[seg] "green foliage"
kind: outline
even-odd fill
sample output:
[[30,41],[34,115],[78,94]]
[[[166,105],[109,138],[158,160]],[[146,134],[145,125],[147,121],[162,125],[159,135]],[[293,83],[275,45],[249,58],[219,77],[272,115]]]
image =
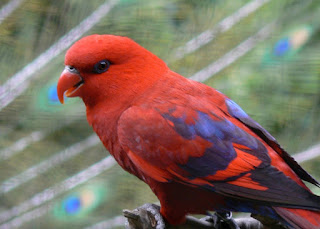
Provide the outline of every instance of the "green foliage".
[[[165,60],[171,69],[187,77],[192,75],[220,58],[267,24],[276,21],[276,25],[269,38],[259,44],[247,54],[205,82],[233,99],[256,120],[260,123],[291,153],[299,152],[318,142],[320,138],[320,60],[319,23],[320,2],[292,0],[280,1],[272,0],[201,48],[179,60],[174,60],[174,53],[177,48],[204,31],[214,28],[221,20],[235,12],[250,0],[233,1],[211,0],[163,0],[159,1],[139,0],[122,0],[91,30],[86,34],[103,33],[122,35],[130,37]],[[33,131],[44,131],[50,133],[40,141],[32,144],[6,161],[0,161],[0,182],[18,174],[48,158],[58,152],[92,134],[85,117],[85,109],[79,99],[69,101],[63,106],[47,102],[47,89],[56,82],[63,68],[63,53],[37,72],[29,88],[6,108],[0,111],[0,150],[6,148]],[[46,50],[62,36],[76,26],[105,1],[101,0],[81,1],[75,0],[26,0],[13,13],[0,24],[0,85],[4,83],[13,75]],[[118,165],[96,177],[108,187],[109,198],[103,199],[103,203],[86,215],[83,222],[57,222],[51,210],[42,216],[27,223],[23,228],[77,228],[94,224],[120,214],[123,208],[133,208],[144,203],[157,201],[147,186],[140,181],[122,171]],[[60,182],[108,156],[103,146],[100,144],[55,167],[8,193],[0,195],[0,207],[8,209],[30,198],[39,192]],[[268,63],[264,62],[266,54],[271,55],[275,44],[282,38],[300,26],[309,26],[312,31],[308,40],[288,58],[274,58]],[[319,157],[311,162],[306,162],[306,169],[316,177],[320,177],[320,172],[317,166]],[[58,203],[65,195],[60,195],[49,203]],[[82,187],[76,187],[68,192],[76,192]],[[0,6],[9,1],[1,1]]]

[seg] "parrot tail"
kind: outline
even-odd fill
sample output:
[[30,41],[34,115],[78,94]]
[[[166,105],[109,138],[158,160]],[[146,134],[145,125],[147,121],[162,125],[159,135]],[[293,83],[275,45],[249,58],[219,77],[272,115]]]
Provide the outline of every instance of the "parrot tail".
[[280,207],[274,207],[275,211],[286,221],[294,228],[299,229],[319,229],[320,227],[320,212],[318,211],[307,210],[301,209],[286,208]]

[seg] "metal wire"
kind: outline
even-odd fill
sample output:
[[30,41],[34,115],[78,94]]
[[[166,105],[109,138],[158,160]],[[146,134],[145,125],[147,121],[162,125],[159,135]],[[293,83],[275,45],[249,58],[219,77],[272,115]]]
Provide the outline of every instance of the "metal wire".
[[12,12],[18,8],[24,0],[12,0],[9,2],[0,9],[0,24],[9,16],[10,16]]
[[[107,156],[106,158],[92,165],[86,169],[80,172],[73,176],[68,178],[61,182],[49,188],[48,188],[41,192],[36,194],[31,198],[25,201],[20,204],[0,213],[0,223],[3,223],[28,211],[32,209],[48,202],[66,191],[71,189],[99,175],[103,172],[107,170],[116,164],[116,163],[112,156]],[[4,225],[0,225],[0,229],[1,227]]]
[[206,30],[189,41],[184,45],[176,49],[174,53],[174,60],[178,60],[202,47],[210,42],[221,33],[223,33],[231,29],[233,26],[244,18],[248,16],[270,1],[271,0],[255,0],[248,3],[229,16],[220,21],[214,28]]
[[124,226],[125,222],[125,217],[123,216],[116,216],[116,217],[103,221],[100,222],[88,227],[84,228],[85,229],[111,229],[115,227]]
[[70,46],[74,42],[79,39],[82,35],[88,31],[95,25],[105,16],[109,13],[112,8],[120,1],[118,0],[111,0],[107,1],[103,4],[77,26],[71,30],[65,35],[63,36],[54,44],[47,50],[39,56],[33,61],[27,65],[20,71],[14,75],[8,80],[0,87],[0,111],[12,102],[28,88],[32,79],[36,77],[36,72],[44,66]]
[[61,151],[57,153],[45,160],[40,163],[29,168],[23,172],[13,177],[9,178],[0,185],[0,195],[7,193],[27,182],[46,172],[56,166],[60,164],[73,158],[82,152],[96,145],[100,142],[97,136],[94,134],[81,141],[76,143]]
[[190,79],[197,81],[203,82],[205,81],[222,70],[230,65],[254,48],[259,42],[267,38],[270,34],[275,23],[272,23],[267,25],[260,30],[254,35],[250,37],[241,43],[236,47],[227,53],[216,61],[215,61],[211,64],[203,69],[199,71],[190,77]]

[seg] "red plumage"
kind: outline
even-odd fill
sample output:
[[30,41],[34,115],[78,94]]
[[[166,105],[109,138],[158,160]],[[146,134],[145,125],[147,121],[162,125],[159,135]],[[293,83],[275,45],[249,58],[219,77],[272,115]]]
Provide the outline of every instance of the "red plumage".
[[161,202],[161,214],[172,224],[183,223],[186,213],[204,213],[208,210],[243,211],[259,214],[277,219],[296,228],[320,228],[320,198],[312,193],[303,183],[302,179],[317,185],[319,184],[285,152],[271,135],[252,119],[235,103],[219,92],[203,84],[189,80],[170,70],[163,61],[128,38],[109,35],[93,35],[82,39],[73,45],[66,54],[66,69],[59,80],[58,93],[61,103],[66,90],[69,97],[80,96],[87,107],[87,119],[106,147],[123,169],[133,174],[148,184]]

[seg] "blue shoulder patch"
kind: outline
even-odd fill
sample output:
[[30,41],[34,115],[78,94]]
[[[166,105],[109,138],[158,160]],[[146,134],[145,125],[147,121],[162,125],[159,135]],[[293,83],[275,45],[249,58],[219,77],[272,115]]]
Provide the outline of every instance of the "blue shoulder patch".
[[177,133],[183,137],[189,140],[194,139],[196,135],[195,131],[193,127],[186,124],[185,121],[185,117],[181,117],[177,118],[170,115],[171,114],[165,113],[167,114],[162,114],[162,117],[174,123],[174,128]]
[[180,135],[188,140],[193,140],[197,135],[213,144],[204,151],[202,157],[190,157],[187,163],[179,166],[191,174],[189,178],[203,177],[215,174],[217,171],[226,169],[230,162],[235,159],[237,155],[233,145],[235,143],[245,146],[250,149],[247,153],[259,154],[257,156],[263,161],[268,162],[270,159],[266,153],[266,149],[260,141],[231,122],[225,119],[216,120],[212,119],[209,115],[198,111],[198,116],[194,124],[189,125],[184,122],[185,118],[176,118],[168,114],[162,114],[163,117],[173,122],[175,131]]
[[241,118],[247,118],[248,116],[242,109],[238,104],[233,101],[229,99],[226,99],[226,103],[228,108],[229,113],[234,117]]
[[233,101],[229,99],[227,99],[226,102],[226,104],[228,108],[228,112],[234,117],[238,119],[246,125],[251,128],[253,128],[259,131],[267,138],[271,141],[276,141],[274,137],[267,131],[258,123],[255,121],[248,115],[244,112],[240,106]]

